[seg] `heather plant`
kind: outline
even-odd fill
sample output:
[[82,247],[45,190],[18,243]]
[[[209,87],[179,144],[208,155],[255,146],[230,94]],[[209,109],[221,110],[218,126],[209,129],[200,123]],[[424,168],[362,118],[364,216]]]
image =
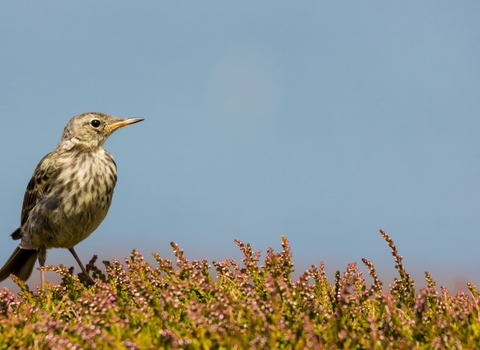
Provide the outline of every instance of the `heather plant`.
[[145,262],[141,254],[135,250],[123,265],[120,261],[104,262],[104,271],[97,267],[95,256],[85,268],[96,280],[95,286],[87,287],[85,275],[77,275],[63,266],[46,266],[45,270],[53,271],[62,277],[61,285],[47,284],[45,289],[34,292],[20,280],[14,279],[21,291],[16,294],[6,288],[0,289],[0,349],[278,349],[475,349],[480,343],[479,296],[474,285],[469,284],[470,295],[460,292],[453,295],[443,286],[438,294],[436,285],[430,273],[425,272],[426,286],[417,292],[392,239],[384,231],[380,232],[391,249],[398,275],[386,290],[371,261],[362,258],[372,280],[369,286],[356,263],[349,264],[344,272],[337,271],[332,282],[327,280],[324,263],[313,265],[295,281],[293,277],[292,253],[287,239],[282,236],[282,251],[276,252],[269,248],[262,264],[260,251],[254,251],[250,245],[235,241],[243,255],[241,264],[232,259],[219,262],[189,261],[178,246],[172,242],[176,263],[154,254],[155,266]]

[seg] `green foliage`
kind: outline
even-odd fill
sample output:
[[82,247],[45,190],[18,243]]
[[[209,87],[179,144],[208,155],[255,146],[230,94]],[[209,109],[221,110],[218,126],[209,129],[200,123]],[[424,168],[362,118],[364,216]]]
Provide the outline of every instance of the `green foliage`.
[[154,254],[158,266],[154,267],[144,261],[140,253],[133,251],[125,266],[117,260],[105,262],[106,272],[102,272],[95,264],[95,256],[86,268],[96,280],[96,286],[85,287],[85,276],[77,276],[63,266],[43,268],[57,273],[63,278],[60,285],[47,284],[45,290],[34,293],[24,283],[15,279],[21,290],[17,295],[5,288],[0,290],[0,349],[91,349],[323,349],[452,349],[475,348],[480,344],[479,297],[475,286],[469,284],[470,296],[461,292],[451,296],[445,287],[441,287],[438,295],[435,283],[429,273],[424,273],[428,285],[416,293],[413,281],[406,270],[391,238],[381,230],[383,237],[390,247],[399,274],[386,293],[373,265],[368,259],[362,259],[374,283],[368,287],[356,263],[349,264],[343,274],[337,271],[333,283],[328,283],[323,263],[309,268],[296,282],[292,280],[293,264],[288,240],[282,236],[282,251],[278,252],[268,249],[263,265],[259,265],[260,252],[239,241],[235,242],[243,253],[243,268],[234,259],[211,263],[217,272],[213,277],[207,260],[189,262],[179,247],[172,243],[176,259],[176,268],[171,261]]

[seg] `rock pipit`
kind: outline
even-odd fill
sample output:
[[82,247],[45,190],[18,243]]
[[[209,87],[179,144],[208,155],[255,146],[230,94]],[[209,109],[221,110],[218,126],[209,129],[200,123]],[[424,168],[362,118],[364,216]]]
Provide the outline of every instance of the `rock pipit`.
[[[89,236],[100,224],[106,216],[111,203],[117,178],[115,162],[111,154],[104,150],[103,146],[108,137],[116,130],[124,126],[142,121],[141,117],[124,119],[100,113],[85,113],[74,117],[67,123],[60,140],[54,150],[43,158],[36,168],[26,190],[22,207],[20,227],[10,235],[14,240],[21,239],[20,243],[6,263],[0,270],[0,282],[12,274],[25,281],[30,277],[37,258],[41,267],[45,265],[46,257],[46,250],[50,248],[67,248],[72,254],[90,283],[94,283],[74,250],[74,246]],[[42,289],[44,284],[44,274],[41,270]]]

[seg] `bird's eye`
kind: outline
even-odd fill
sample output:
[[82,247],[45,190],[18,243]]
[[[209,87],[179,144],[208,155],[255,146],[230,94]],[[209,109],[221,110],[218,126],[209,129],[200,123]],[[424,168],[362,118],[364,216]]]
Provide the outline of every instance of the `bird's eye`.
[[96,128],[100,126],[101,122],[99,120],[95,119],[94,119],[89,123],[95,128]]

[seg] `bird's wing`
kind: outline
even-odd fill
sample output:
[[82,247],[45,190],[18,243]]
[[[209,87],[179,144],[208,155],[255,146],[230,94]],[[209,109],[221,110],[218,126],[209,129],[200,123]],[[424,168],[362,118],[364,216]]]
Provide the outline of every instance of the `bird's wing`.
[[27,186],[24,198],[21,215],[21,226],[28,220],[29,213],[42,197],[45,192],[48,192],[49,188],[55,181],[55,179],[58,174],[58,168],[56,165],[56,154],[50,153],[41,160],[37,166]]

